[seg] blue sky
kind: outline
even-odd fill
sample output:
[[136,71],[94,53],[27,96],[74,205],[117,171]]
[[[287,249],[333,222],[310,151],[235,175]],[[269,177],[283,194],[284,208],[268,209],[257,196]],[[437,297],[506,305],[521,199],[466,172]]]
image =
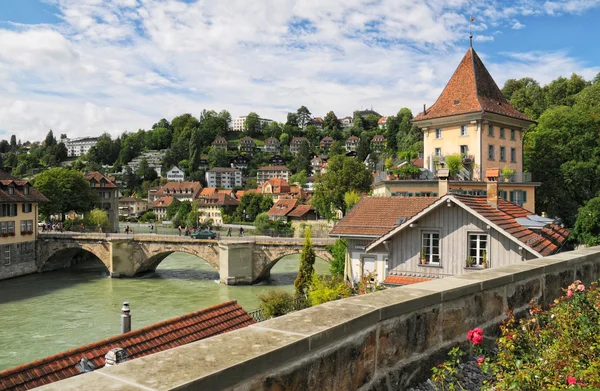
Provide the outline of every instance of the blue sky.
[[255,2],[241,0],[0,0],[0,129],[27,139],[41,139],[49,129],[75,137],[108,131],[113,134],[149,127],[163,117],[168,119],[187,111],[197,116],[202,109],[229,110],[234,117],[254,111],[265,117],[284,121],[286,114],[304,104],[318,117],[333,109],[340,118],[357,109],[371,107],[387,116],[406,106],[417,112],[424,103],[432,105],[468,47],[468,18],[473,15],[474,46],[500,86],[509,78],[532,77],[544,84],[559,76],[577,73],[589,79],[600,71],[600,53],[594,39],[600,31],[600,0],[485,0],[263,0]]

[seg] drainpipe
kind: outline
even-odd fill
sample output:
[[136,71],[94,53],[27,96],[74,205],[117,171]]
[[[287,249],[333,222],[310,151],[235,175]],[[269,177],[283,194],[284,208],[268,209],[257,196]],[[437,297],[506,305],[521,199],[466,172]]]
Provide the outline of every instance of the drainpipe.
[[130,311],[129,302],[124,302],[121,311],[122,311],[121,320],[121,333],[123,334],[128,332],[131,331],[131,318]]

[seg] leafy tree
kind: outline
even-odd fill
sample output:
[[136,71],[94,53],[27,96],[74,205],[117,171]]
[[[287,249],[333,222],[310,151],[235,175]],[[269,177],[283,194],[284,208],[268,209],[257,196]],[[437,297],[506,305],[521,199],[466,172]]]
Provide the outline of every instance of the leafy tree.
[[245,193],[242,197],[235,211],[233,216],[236,221],[254,221],[259,214],[268,211],[273,205],[273,201],[270,196],[257,193]]
[[300,258],[299,272],[297,277],[294,282],[294,285],[297,297],[306,297],[314,272],[314,265],[316,257],[314,250],[312,247],[311,232],[311,226],[308,226],[305,232],[305,239]]
[[361,194],[353,190],[352,191],[346,192],[344,195],[344,202],[346,206],[346,210],[349,211],[361,198]]
[[324,119],[324,128],[329,131],[339,130],[343,129],[341,123],[333,111],[329,111],[326,115]]
[[190,140],[189,151],[190,171],[196,171],[199,166],[201,158],[202,146],[202,142],[201,133],[199,129],[195,128],[192,132]]
[[40,212],[47,216],[58,214],[63,215],[72,210],[78,213],[84,213],[90,211],[95,205],[97,196],[82,173],[62,168],[53,168],[42,172],[36,176],[34,186],[49,199],[49,202],[40,204],[39,208]]
[[387,139],[387,147],[390,151],[395,152],[397,151],[397,137],[399,129],[400,120],[395,116],[388,116],[386,120],[386,130],[385,135]]
[[345,148],[345,144],[343,141],[339,140],[334,142],[329,152],[329,156],[342,155],[346,154]]
[[297,111],[296,113],[297,119],[297,124],[301,129],[305,129],[306,127],[310,122],[312,120],[311,113],[305,106],[301,106]]
[[588,246],[595,246],[600,244],[600,197],[596,197],[589,200],[583,207],[579,208],[578,213],[573,232],[575,237],[579,242]]
[[16,137],[15,135],[11,135],[10,142],[10,148],[13,152],[17,150],[18,148]]
[[370,141],[370,137],[369,136],[365,134],[365,135],[361,136],[359,143],[356,150],[357,154],[357,156],[356,156],[359,161],[364,162],[371,151]]
[[271,221],[269,215],[265,212],[261,212],[263,213],[258,214],[255,219],[254,221],[254,225],[258,231],[264,234],[264,233],[268,233],[271,227]]
[[462,167],[463,169],[462,158],[459,154],[453,154],[445,157],[445,160],[446,166],[449,170],[450,177],[451,176],[456,176]]
[[51,129],[47,134],[46,138],[45,139],[45,147],[51,147],[57,144],[56,139],[53,134],[53,132]]
[[369,114],[364,118],[363,122],[363,126],[365,130],[370,131],[377,131],[378,127],[378,122],[380,118],[380,117],[374,114]]
[[226,151],[212,148],[208,155],[209,164],[210,168],[219,167],[230,167],[229,160]]
[[167,219],[172,219],[179,211],[179,210],[181,203],[178,199],[174,198],[170,205],[167,207],[166,214]]
[[146,211],[139,219],[140,222],[153,222],[157,220],[157,216],[155,212],[151,211]]
[[328,171],[323,175],[316,179],[314,195],[312,201],[313,205],[318,210],[319,214],[329,219],[333,218],[333,208],[337,208],[345,214],[347,210],[344,198],[345,194],[350,191],[355,191],[359,193],[364,193],[369,192],[372,180],[371,174],[361,161],[345,156],[336,156],[331,158],[328,163]]
[[531,78],[523,78],[518,80],[510,79],[506,82],[502,90],[502,92],[506,99],[518,110],[524,113],[533,119],[537,119],[546,108],[545,95],[544,91],[540,86],[538,82]]
[[309,172],[311,168],[311,160],[312,156],[308,142],[304,141],[300,146],[298,153],[298,155],[294,158],[295,162],[294,167],[295,165],[295,171],[298,172],[302,171]]
[[290,177],[290,183],[295,184],[293,183],[298,183],[302,185],[306,184],[307,180],[307,171],[305,170],[301,170],[295,174]]
[[10,151],[10,145],[7,140],[4,140],[4,139],[0,141],[0,153],[6,153]]
[[320,276],[313,274],[310,288],[308,292],[308,296],[311,306],[315,306],[320,304],[350,296],[352,292],[341,277],[329,276]]
[[345,264],[347,249],[347,239],[337,239],[334,244],[326,246],[327,248],[332,255],[333,259],[330,263],[330,271],[333,276],[343,277],[345,269]]
[[588,84],[582,77],[576,74],[573,74],[569,79],[562,77],[555,79],[544,88],[545,92],[546,103],[548,107],[565,105],[572,106],[575,100],[575,95],[582,91]]
[[289,146],[291,139],[288,133],[282,133],[279,139],[282,146]]
[[251,137],[259,135],[261,133],[262,129],[260,118],[256,113],[252,112],[247,115],[244,125],[244,131],[247,135]]
[[88,216],[88,220],[90,224],[94,227],[99,227],[108,228],[109,224],[109,222],[108,215],[106,211],[102,209],[95,208],[89,212]]

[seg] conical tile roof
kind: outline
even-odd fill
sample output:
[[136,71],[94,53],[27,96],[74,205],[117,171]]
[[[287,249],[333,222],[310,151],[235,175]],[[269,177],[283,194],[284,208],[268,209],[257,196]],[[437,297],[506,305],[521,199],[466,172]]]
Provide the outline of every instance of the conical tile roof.
[[469,48],[456,70],[438,99],[425,113],[421,112],[413,120],[417,121],[477,112],[486,112],[498,114],[522,120],[534,122],[529,117],[515,109],[504,97],[502,93],[483,63],[473,48]]

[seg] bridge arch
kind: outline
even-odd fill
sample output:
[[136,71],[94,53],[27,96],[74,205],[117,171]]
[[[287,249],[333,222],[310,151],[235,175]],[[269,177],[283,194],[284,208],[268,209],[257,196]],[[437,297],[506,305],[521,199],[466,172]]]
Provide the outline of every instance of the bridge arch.
[[207,245],[187,244],[176,244],[165,246],[165,245],[150,243],[144,243],[140,245],[144,255],[140,261],[135,263],[134,275],[155,270],[161,262],[171,254],[178,252],[194,255],[208,263],[218,272],[220,271],[220,266],[219,249],[216,243]]
[[[258,249],[255,249],[253,256],[254,260],[253,265],[255,278],[253,282],[254,284],[269,278],[271,269],[285,256],[302,254],[302,246],[294,245],[283,245],[272,247],[257,245]],[[313,246],[316,257],[317,257],[322,259],[329,263],[333,258],[333,256],[325,246]]]
[[107,272],[110,272],[111,265],[109,260],[105,256],[103,260],[102,254],[98,254],[91,249],[83,247],[69,247],[67,248],[59,249],[41,261],[38,266],[38,271],[44,272],[67,268],[71,267],[77,264],[89,261],[104,265]]
[[37,267],[39,272],[53,270],[70,266],[71,262],[76,255],[83,253],[88,253],[95,256],[102,262],[110,273],[112,270],[112,266],[110,252],[110,243],[104,241],[84,240],[63,240],[43,239],[37,241]]

